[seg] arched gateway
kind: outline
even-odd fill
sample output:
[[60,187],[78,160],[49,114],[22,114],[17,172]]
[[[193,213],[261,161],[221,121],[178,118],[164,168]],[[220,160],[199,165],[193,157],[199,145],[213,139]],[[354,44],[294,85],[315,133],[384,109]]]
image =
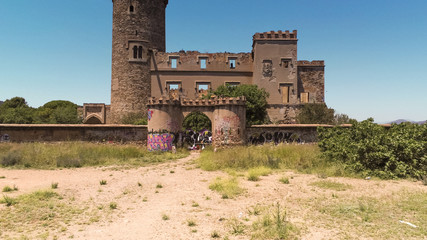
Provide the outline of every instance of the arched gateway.
[[150,151],[155,151],[159,150],[166,151],[171,150],[174,140],[182,129],[182,124],[185,117],[195,111],[201,112],[208,116],[212,123],[212,142],[214,146],[235,145],[243,144],[245,140],[246,108],[246,101],[244,97],[239,97],[235,98],[223,98],[201,99],[194,100],[190,99],[182,99],[178,100],[169,98],[150,98],[147,105],[148,109],[148,137],[147,146]]

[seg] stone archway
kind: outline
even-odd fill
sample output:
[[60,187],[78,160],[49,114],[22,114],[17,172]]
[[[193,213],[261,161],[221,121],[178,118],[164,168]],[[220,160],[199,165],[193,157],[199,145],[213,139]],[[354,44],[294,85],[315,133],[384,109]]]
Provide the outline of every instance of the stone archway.
[[103,124],[103,123],[101,119],[98,114],[92,114],[88,115],[83,121],[83,124]]
[[209,117],[212,123],[212,143],[214,146],[233,145],[243,144],[245,140],[246,108],[246,101],[244,97],[236,98],[215,98],[207,100],[194,100],[186,99],[176,100],[168,98],[150,98],[148,105],[148,140],[147,145],[149,150],[160,150],[164,151],[171,150],[173,144],[182,128],[182,124],[185,117],[192,112],[197,111],[202,113]]

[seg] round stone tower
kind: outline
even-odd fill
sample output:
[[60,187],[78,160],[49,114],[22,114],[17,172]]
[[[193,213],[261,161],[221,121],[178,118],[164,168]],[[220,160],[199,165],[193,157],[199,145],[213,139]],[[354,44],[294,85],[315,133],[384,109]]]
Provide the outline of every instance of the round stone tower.
[[113,0],[113,29],[112,52],[112,69],[111,92],[111,110],[108,123],[121,123],[122,119],[130,114],[147,114],[146,104],[151,94],[151,78],[150,71],[152,52],[155,49],[162,52],[165,52],[165,10],[169,0]]

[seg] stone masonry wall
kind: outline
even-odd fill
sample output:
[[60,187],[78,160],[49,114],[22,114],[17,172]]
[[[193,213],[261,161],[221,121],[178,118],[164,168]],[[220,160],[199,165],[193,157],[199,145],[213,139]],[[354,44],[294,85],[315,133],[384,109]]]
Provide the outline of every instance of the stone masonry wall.
[[0,141],[6,139],[11,142],[39,142],[62,141],[85,141],[104,142],[109,141],[122,143],[129,142],[137,142],[144,143],[147,139],[147,126],[112,125],[86,125],[82,124],[76,125],[54,125],[18,124],[0,124]]
[[[123,117],[130,113],[139,112],[146,113],[146,103],[151,93],[150,60],[152,50],[156,49],[160,51],[165,51],[165,9],[167,4],[167,0],[113,0],[113,33],[111,95],[111,120],[107,122],[115,123],[119,123]],[[138,49],[142,49],[137,51],[137,56],[135,59],[133,47]]]

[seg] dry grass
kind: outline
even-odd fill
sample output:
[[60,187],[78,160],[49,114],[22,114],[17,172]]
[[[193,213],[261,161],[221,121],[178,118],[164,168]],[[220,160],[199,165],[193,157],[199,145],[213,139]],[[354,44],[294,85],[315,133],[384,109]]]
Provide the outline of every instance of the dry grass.
[[145,165],[160,163],[181,158],[188,156],[188,151],[181,149],[176,155],[168,152],[149,152],[145,146],[135,145],[113,145],[77,142],[62,142],[60,143],[2,143],[0,146],[0,164],[7,167],[22,168],[50,169],[61,168],[75,168],[87,166],[104,166],[108,165],[131,166],[147,166]]
[[216,191],[221,195],[223,199],[233,198],[243,193],[244,193],[245,190],[239,186],[239,184],[238,179],[234,177],[227,179],[223,179],[219,177],[212,182],[209,186],[210,189]]

